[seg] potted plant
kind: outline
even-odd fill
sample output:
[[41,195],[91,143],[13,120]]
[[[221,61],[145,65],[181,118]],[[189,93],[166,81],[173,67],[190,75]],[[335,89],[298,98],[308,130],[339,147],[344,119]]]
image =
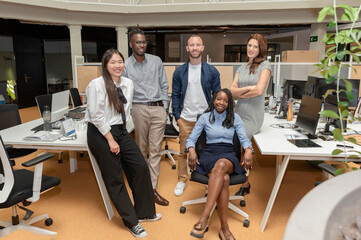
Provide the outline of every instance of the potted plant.
[[[347,162],[349,158],[358,158],[361,154],[361,152],[353,150],[347,150],[345,146],[345,141],[357,143],[355,138],[351,137],[346,138],[344,133],[347,129],[344,125],[342,120],[354,121],[355,120],[360,120],[360,116],[353,116],[347,108],[349,103],[353,98],[359,96],[353,96],[352,91],[352,85],[348,80],[340,78],[341,67],[352,67],[349,64],[342,61],[346,55],[350,55],[360,65],[361,46],[360,42],[361,36],[361,30],[354,28],[360,17],[361,4],[359,7],[352,7],[345,4],[337,5],[335,0],[333,0],[333,6],[324,7],[319,13],[318,22],[323,22],[325,18],[329,18],[328,29],[333,30],[325,35],[322,41],[326,44],[334,45],[327,49],[320,62],[317,66],[317,71],[325,78],[327,83],[332,83],[336,81],[336,89],[328,89],[325,95],[325,98],[331,93],[335,92],[337,96],[338,108],[338,112],[327,110],[321,111],[320,114],[329,117],[340,120],[340,128],[336,128],[332,131],[334,138],[338,141],[342,142],[343,149],[336,149],[331,153],[334,155],[344,154],[346,169],[353,169]],[[339,30],[339,25],[340,21],[349,23],[349,29]],[[345,92],[348,101],[340,101],[340,92]],[[344,167],[336,170],[335,175],[339,175],[345,171]],[[344,81],[347,89],[340,89],[340,81]],[[351,44],[353,45],[348,51],[347,46]],[[350,156],[347,152],[353,152]]]

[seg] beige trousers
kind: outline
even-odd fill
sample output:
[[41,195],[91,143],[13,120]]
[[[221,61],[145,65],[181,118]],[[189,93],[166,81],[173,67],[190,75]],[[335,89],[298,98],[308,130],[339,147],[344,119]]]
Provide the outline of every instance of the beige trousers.
[[[159,177],[160,167],[162,141],[164,136],[167,114],[164,108],[160,106],[151,106],[140,104],[133,104],[132,111],[132,118],[134,123],[135,133],[135,141],[142,153],[148,164],[152,183],[153,189],[157,189],[158,177]],[[149,160],[147,154],[147,147],[149,144]]]
[[182,118],[180,118],[178,122],[179,129],[180,149],[180,154],[178,158],[178,181],[186,182],[188,178],[187,165],[187,153],[185,152],[186,142],[186,141],[190,135],[196,123],[197,122],[191,122],[186,120]]

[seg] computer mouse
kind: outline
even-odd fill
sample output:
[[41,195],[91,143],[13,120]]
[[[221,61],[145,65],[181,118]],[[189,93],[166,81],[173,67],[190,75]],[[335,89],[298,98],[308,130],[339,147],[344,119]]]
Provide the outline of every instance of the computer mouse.
[[54,129],[60,129],[61,127],[61,121],[57,121],[53,123],[52,126]]

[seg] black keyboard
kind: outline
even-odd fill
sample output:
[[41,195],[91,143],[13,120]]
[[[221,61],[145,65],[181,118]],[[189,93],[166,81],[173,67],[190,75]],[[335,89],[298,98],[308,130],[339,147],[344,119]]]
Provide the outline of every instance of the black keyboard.
[[86,107],[80,107],[76,108],[69,110],[69,114],[71,112],[78,112],[76,113],[84,112],[86,109]]
[[[31,129],[31,131],[35,131],[36,132],[44,130],[44,124],[40,124],[42,125],[39,125]],[[52,129],[57,130],[59,130],[61,126],[61,124],[55,124],[59,121],[62,121],[60,120],[53,122],[51,124]],[[59,126],[56,126],[57,125]]]
[[74,112],[69,111],[67,115],[66,113],[66,117],[68,118],[77,119],[75,120],[83,119],[85,115],[85,112],[78,112],[72,111]]

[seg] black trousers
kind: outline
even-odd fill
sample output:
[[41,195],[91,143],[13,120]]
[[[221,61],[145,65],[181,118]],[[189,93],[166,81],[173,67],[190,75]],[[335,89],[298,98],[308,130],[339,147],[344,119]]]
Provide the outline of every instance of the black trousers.
[[[120,216],[121,216],[126,227],[131,227],[138,224],[138,219],[155,216],[155,206],[152,187],[148,165],[138,147],[123,125],[117,125],[111,126],[111,134],[120,147],[120,153],[116,155],[110,151],[108,143],[106,139],[93,124],[88,123],[87,137],[88,145],[98,164],[102,174],[103,179],[111,199]],[[123,170],[126,176],[133,195],[134,207],[127,191],[123,176]]]

